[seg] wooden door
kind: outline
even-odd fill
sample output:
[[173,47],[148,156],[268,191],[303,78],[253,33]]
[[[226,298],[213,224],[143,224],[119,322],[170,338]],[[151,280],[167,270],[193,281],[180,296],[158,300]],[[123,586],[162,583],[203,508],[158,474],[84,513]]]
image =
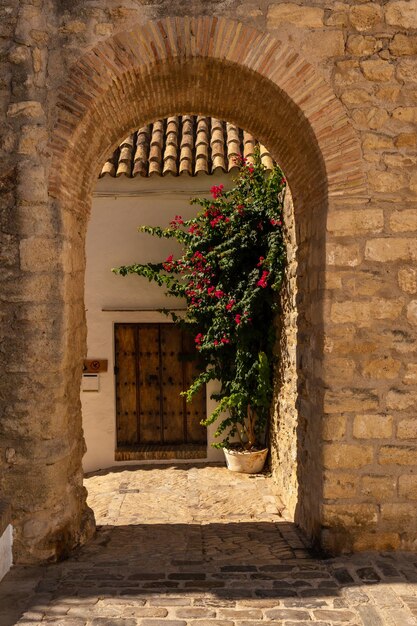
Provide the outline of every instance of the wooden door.
[[199,423],[206,417],[206,403],[205,390],[201,390],[191,403],[187,403],[181,392],[189,387],[193,378],[198,371],[197,355],[192,338],[174,324],[115,324],[116,417],[117,433],[117,445],[123,447],[195,444],[206,444],[206,428]]

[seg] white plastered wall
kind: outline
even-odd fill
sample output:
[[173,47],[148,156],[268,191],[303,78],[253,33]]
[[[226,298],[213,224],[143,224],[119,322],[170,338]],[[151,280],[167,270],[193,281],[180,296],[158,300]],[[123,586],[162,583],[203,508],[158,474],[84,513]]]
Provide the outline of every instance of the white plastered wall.
[[0,582],[4,576],[5,576],[12,566],[13,562],[12,550],[13,538],[13,529],[10,523],[5,529],[0,538]]
[[[114,363],[114,323],[169,322],[169,318],[156,310],[165,307],[180,308],[180,304],[171,298],[165,297],[163,289],[141,277],[135,276],[120,277],[111,273],[111,268],[126,264],[163,261],[169,254],[179,254],[180,248],[171,240],[161,240],[137,231],[138,226],[146,224],[165,226],[176,214],[188,219],[198,211],[198,206],[189,204],[190,198],[206,195],[212,185],[224,184],[226,188],[231,186],[233,179],[223,174],[209,176],[203,175],[195,177],[161,177],[128,179],[123,177],[117,179],[106,177],[98,181],[94,196],[86,243],[86,259],[85,299],[88,339],[88,358],[108,359],[108,372],[99,374],[99,391],[81,391],[84,432],[87,448],[84,458],[84,470],[88,472],[119,465],[156,463],[152,461],[115,462],[114,457],[116,442],[116,421]],[[215,425],[208,430],[207,458],[198,461],[223,461],[222,451],[211,447]],[[207,415],[214,407],[215,403],[209,399],[214,387],[209,385],[207,389]]]

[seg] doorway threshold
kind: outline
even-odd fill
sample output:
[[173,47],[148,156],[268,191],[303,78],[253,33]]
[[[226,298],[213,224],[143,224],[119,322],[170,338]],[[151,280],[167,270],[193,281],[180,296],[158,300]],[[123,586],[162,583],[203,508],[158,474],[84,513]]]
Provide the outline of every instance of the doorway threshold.
[[140,444],[133,446],[119,446],[115,451],[115,461],[144,460],[187,459],[207,458],[207,444]]

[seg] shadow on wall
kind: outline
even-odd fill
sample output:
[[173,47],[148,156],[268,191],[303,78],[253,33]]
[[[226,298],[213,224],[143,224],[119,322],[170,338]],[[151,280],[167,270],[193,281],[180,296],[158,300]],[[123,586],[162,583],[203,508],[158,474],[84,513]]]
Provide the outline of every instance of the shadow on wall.
[[[294,206],[297,202],[288,187],[284,205],[284,218],[287,254],[287,264],[284,283],[280,295],[281,312],[276,319],[277,338],[276,345],[277,364],[275,374],[270,440],[272,472],[288,514],[304,531],[316,546],[321,544],[321,514],[320,507],[323,497],[321,454],[323,399],[322,361],[323,357],[324,319],[321,282],[325,265],[324,234],[326,230],[326,205],[323,194],[314,200],[320,209],[313,212],[314,203],[299,216]],[[301,207],[306,199],[300,198]]]

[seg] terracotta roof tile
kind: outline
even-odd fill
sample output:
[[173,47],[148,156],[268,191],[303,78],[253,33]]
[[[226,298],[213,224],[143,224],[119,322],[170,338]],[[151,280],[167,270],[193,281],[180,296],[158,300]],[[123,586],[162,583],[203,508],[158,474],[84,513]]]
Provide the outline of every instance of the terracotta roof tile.
[[[242,154],[251,162],[255,147],[258,143],[251,134],[230,123],[211,117],[183,115],[157,121],[141,128],[127,137],[107,160],[101,170],[100,177],[106,176],[117,177],[121,176],[134,177],[162,176],[171,175],[175,176],[187,174],[193,176],[203,173],[210,175],[218,171],[231,172],[237,168],[235,158]],[[260,144],[262,161],[268,170],[272,169],[274,161],[266,148]]]

